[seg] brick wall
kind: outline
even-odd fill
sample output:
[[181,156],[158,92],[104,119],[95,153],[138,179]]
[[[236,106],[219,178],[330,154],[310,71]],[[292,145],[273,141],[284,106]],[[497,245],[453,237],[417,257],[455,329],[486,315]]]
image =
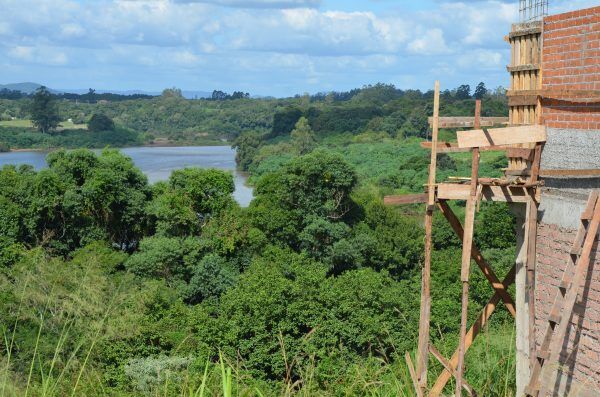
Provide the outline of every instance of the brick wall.
[[[600,6],[592,8],[550,16],[544,18],[543,35],[542,66],[542,88],[557,90],[600,90]],[[558,98],[544,99],[542,105],[544,122],[547,126],[557,128],[594,129],[600,129],[600,103],[589,103],[581,102],[581,97],[577,102],[567,96],[559,96]]]
[[[562,382],[560,395],[578,396],[599,395],[595,392],[600,392],[600,253],[596,247],[596,255],[585,284],[581,290],[571,320],[571,324],[568,330],[568,341],[563,347],[561,356],[562,374],[561,378]],[[539,347],[546,329],[549,313],[567,262],[569,258],[569,251],[575,238],[576,230],[551,224],[541,223],[538,228],[536,280],[536,340]]]

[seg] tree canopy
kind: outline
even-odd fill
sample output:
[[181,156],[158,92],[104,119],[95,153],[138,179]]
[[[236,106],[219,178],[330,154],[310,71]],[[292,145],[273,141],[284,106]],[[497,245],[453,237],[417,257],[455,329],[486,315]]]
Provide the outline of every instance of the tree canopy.
[[42,86],[37,89],[32,99],[29,112],[30,112],[32,123],[41,133],[50,133],[59,125],[60,119],[58,108],[55,99],[46,87]]

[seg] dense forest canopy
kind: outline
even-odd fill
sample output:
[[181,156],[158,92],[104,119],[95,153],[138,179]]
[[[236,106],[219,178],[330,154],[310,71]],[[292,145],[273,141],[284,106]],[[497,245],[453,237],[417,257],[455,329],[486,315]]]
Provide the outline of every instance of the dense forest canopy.
[[[167,181],[151,184],[130,159],[113,148],[97,153],[84,149],[51,152],[46,169],[36,171],[28,166],[4,166],[0,171],[0,322],[4,337],[0,343],[0,393],[8,395],[248,395],[410,395],[412,386],[403,362],[404,353],[416,347],[423,240],[421,207],[390,208],[383,205],[382,195],[393,192],[421,192],[427,177],[428,152],[418,145],[427,134],[427,116],[431,111],[432,92],[403,91],[385,84],[347,92],[279,99],[235,98],[187,101],[173,88],[160,97],[99,103],[84,103],[55,98],[62,118],[82,113],[89,136],[158,133],[176,141],[204,128],[216,137],[234,139],[239,167],[249,171],[256,195],[247,209],[233,201],[233,175],[220,170],[188,168],[174,171]],[[438,213],[434,229],[432,329],[438,330],[432,341],[447,357],[455,347],[460,317],[460,242]],[[508,396],[514,388],[510,317],[500,308],[467,357],[467,381],[487,396]],[[502,278],[515,260],[513,218],[505,204],[482,205],[476,219],[476,242]],[[471,115],[475,100],[464,89],[444,92],[442,114]],[[439,177],[468,174],[471,157],[462,153],[439,156]],[[474,317],[493,293],[483,275],[474,269],[469,314]],[[506,160],[501,153],[483,152],[481,174],[498,176]],[[484,115],[505,115],[506,102],[500,94],[484,93]],[[1,99],[2,113],[26,108],[31,98]],[[54,135],[26,132],[55,138],[78,133],[57,130]],[[441,131],[444,139],[453,139],[453,131]],[[464,210],[459,202],[454,209],[460,214]]]

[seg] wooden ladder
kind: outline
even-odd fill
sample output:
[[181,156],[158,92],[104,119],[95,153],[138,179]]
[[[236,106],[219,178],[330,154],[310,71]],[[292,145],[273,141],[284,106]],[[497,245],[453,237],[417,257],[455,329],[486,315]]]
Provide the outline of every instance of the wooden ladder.
[[525,390],[525,396],[538,397],[545,397],[554,383],[554,371],[558,371],[558,365],[561,351],[578,293],[586,278],[591,260],[591,252],[598,233],[600,222],[600,202],[598,192],[593,190],[589,197],[586,208],[581,216],[581,222],[570,253],[570,259],[555,297],[554,305],[551,309],[545,334],[535,360],[529,384]]

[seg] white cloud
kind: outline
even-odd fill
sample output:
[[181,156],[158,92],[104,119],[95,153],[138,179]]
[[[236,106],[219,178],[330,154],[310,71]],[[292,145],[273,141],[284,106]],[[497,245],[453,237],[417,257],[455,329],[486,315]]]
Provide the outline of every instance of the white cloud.
[[60,31],[62,36],[66,38],[75,38],[82,37],[85,33],[85,31],[81,25],[77,23],[68,23],[60,26]]
[[458,57],[457,64],[463,68],[467,69],[471,68],[482,69],[503,70],[504,67],[508,60],[504,58],[502,53],[495,51],[482,50],[475,52],[470,52],[459,58]]
[[68,63],[68,56],[58,48],[44,47],[37,47],[17,46],[10,49],[8,52],[9,57],[19,61],[35,63],[39,64],[56,66],[65,65]]
[[[369,1],[344,3],[345,12],[319,6],[334,4],[313,0],[52,0],[0,0],[0,64],[18,66],[22,69],[39,71],[40,79],[47,75],[42,69],[45,64],[65,71],[57,76],[67,79],[74,68],[88,71],[82,78],[96,74],[107,80],[114,79],[115,85],[148,79],[148,84],[158,84],[160,76],[195,82],[198,89],[226,88],[229,84],[254,93],[262,87],[264,94],[277,93],[266,89],[304,91],[303,84],[314,84],[315,89],[350,88],[377,81],[422,84],[427,88],[435,78],[446,78],[454,82],[475,84],[468,79],[491,79],[489,86],[501,84],[508,78],[504,69],[509,48],[502,38],[510,29],[510,24],[518,20],[517,1],[481,0],[477,2],[441,0],[421,13],[401,2],[390,2],[383,12]],[[555,0],[550,11],[593,5],[598,0]]]
[[200,58],[196,55],[190,51],[186,50],[184,51],[178,51],[173,54],[173,58],[174,62],[180,65],[188,67],[191,66],[195,66],[199,64]]
[[415,54],[428,55],[434,55],[451,53],[448,47],[446,44],[442,30],[435,28],[437,29],[432,29],[425,32],[417,38],[410,42],[407,47],[409,51]]
[[208,3],[226,7],[247,8],[274,8],[278,9],[293,8],[308,8],[320,6],[321,0],[174,0],[178,3]]
[[34,48],[32,47],[17,46],[11,49],[10,49],[8,53],[10,57],[20,60],[26,60],[28,61],[33,59],[34,52]]
[[63,52],[53,52],[46,54],[47,55],[41,59],[42,63],[44,59],[49,65],[54,65],[56,66],[65,65],[68,63],[68,59],[67,55]]

